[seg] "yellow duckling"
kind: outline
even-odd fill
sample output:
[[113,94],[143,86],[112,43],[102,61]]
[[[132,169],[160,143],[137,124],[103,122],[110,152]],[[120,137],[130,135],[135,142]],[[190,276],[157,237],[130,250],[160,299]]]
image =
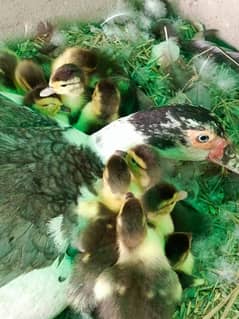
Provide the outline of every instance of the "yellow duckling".
[[100,81],[96,86],[93,93],[91,101],[86,104],[83,109],[76,124],[75,123],[74,127],[84,132],[89,134],[93,133],[104,126],[115,120],[119,117],[120,97],[120,93],[116,86],[114,85],[112,81],[106,79]]
[[119,256],[117,262],[113,265],[105,269],[98,277],[95,283],[94,292],[97,318],[104,319],[130,319],[134,318],[143,319],[151,319],[158,318],[167,319],[171,318],[179,301],[181,300],[182,288],[176,273],[172,269],[166,258],[162,244],[153,228],[148,227],[146,215],[141,205],[140,201],[131,194],[131,196],[127,195],[118,215],[117,214],[116,227],[117,241]]
[[55,94],[48,97],[42,97],[41,98],[40,93],[45,86],[46,85],[39,85],[33,89],[25,95],[24,100],[24,105],[31,107],[37,111],[48,116],[49,117],[53,118],[60,124],[69,126],[69,120],[68,116],[70,113],[70,109],[64,106],[61,100],[58,95]]
[[128,150],[126,156],[126,160],[130,170],[132,178],[131,191],[138,196],[141,196],[146,190],[154,185],[160,181],[161,173],[159,163],[159,158],[157,154],[151,146],[144,144],[142,144]]
[[102,211],[102,205],[113,214],[118,213],[124,199],[125,195],[129,190],[130,185],[131,181],[131,177],[129,169],[125,160],[119,151],[110,157],[106,164],[104,168],[103,173],[102,179],[98,180],[95,185],[95,195],[89,194],[86,190],[85,195],[83,191],[83,193],[76,212],[79,216],[88,222],[92,222],[98,218]]
[[174,208],[177,202],[182,200],[187,197],[187,192],[183,191],[177,191],[173,185],[165,183],[158,183],[146,191],[142,197],[142,202],[145,210],[146,210],[149,222],[155,227],[157,232],[164,237],[174,232],[174,226],[172,218],[170,214]]
[[71,116],[73,120],[77,119],[80,112],[82,108],[85,103],[85,77],[83,71],[74,64],[64,64],[58,68],[51,76],[49,83],[49,86],[44,89],[40,93],[40,97],[47,97],[55,94],[59,95],[64,105],[65,105],[71,109]]

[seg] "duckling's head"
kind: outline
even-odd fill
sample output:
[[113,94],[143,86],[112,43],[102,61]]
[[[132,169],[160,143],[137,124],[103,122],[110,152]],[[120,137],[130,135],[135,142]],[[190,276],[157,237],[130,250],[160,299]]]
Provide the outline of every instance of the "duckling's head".
[[126,193],[125,200],[122,205],[119,213],[117,217],[117,222],[116,226],[117,232],[117,237],[120,244],[123,244],[123,246],[130,250],[135,248],[139,246],[143,241],[145,239],[147,230],[146,227],[147,222],[146,221],[146,216],[144,212],[143,208],[139,200],[131,193]]
[[173,185],[166,183],[158,183],[146,191],[142,197],[142,201],[144,209],[148,212],[148,216],[149,220],[152,220],[157,219],[157,215],[169,214],[173,209],[177,202],[186,198],[187,196],[187,192],[183,191],[177,191],[177,190]]
[[64,65],[58,68],[51,76],[49,82],[49,87],[48,87],[41,91],[40,96],[43,97],[49,96],[54,94],[74,96],[78,96],[82,94],[84,91],[85,81],[83,72],[75,65],[73,64],[64,64]]
[[63,110],[67,112],[66,108],[63,104],[59,96],[55,94],[46,97],[42,97],[41,98],[40,93],[45,87],[44,85],[39,85],[34,89],[27,93],[24,98],[24,105],[31,107],[48,116],[54,116],[59,112]]
[[69,57],[69,62],[71,59],[71,61],[85,72],[90,73],[94,71],[96,69],[98,61],[98,57],[96,53],[89,49],[76,47],[74,47],[66,49],[65,54],[67,54]]
[[143,144],[132,148],[127,152],[126,159],[129,167],[132,174],[133,180],[137,183],[139,187],[146,189],[150,187],[160,180],[160,174],[159,161],[158,156],[154,149],[148,145]]
[[113,115],[117,114],[119,109],[120,103],[120,93],[119,91],[112,81],[107,79],[104,79],[99,82],[96,86],[92,96],[92,99],[94,107],[94,111],[98,118],[103,119],[101,120],[106,120],[110,119]]
[[128,192],[131,180],[131,176],[126,162],[121,154],[117,153],[110,157],[105,166],[103,174],[103,185],[101,185],[99,190],[101,202],[110,209],[115,212],[118,213],[124,199],[125,194]]
[[107,184],[110,190],[113,194],[121,194],[123,195],[128,192],[128,190],[131,180],[131,176],[126,162],[124,158],[118,153],[111,156],[106,165],[103,174],[103,179],[105,184]]
[[174,269],[182,271],[186,273],[191,274],[193,270],[194,263],[194,259],[191,253],[192,233],[176,232],[169,235],[166,242],[165,249],[166,255]]

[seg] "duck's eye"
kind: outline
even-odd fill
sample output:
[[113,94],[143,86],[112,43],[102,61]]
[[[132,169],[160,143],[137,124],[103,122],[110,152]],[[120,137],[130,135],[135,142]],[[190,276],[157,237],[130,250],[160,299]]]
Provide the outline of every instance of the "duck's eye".
[[209,141],[210,137],[207,135],[200,135],[197,137],[197,141],[201,143],[205,143]]
[[66,84],[61,84],[61,87],[66,87],[68,85]]

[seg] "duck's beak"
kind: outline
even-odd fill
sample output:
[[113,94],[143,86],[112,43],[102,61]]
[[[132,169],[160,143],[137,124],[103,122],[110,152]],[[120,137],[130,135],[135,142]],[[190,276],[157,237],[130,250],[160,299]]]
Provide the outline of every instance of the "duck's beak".
[[41,96],[39,97],[46,97],[56,94],[56,93],[52,87],[47,87],[42,90],[41,91],[39,95]]
[[209,160],[210,160],[215,163],[224,167],[233,172],[237,174],[239,174],[239,150],[237,150],[235,146],[230,143],[229,143],[223,148],[223,152],[221,157],[214,157],[210,158],[210,153],[209,156]]

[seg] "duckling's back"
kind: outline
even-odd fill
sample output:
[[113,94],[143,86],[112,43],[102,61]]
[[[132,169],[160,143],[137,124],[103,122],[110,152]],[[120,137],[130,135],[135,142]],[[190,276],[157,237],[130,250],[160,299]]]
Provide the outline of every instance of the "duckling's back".
[[145,266],[141,263],[136,264],[128,265],[116,265],[109,270],[105,274],[112,286],[111,290],[111,294],[104,298],[97,309],[97,319],[164,319],[171,319],[181,295],[181,288],[176,274],[170,269],[145,269]]

